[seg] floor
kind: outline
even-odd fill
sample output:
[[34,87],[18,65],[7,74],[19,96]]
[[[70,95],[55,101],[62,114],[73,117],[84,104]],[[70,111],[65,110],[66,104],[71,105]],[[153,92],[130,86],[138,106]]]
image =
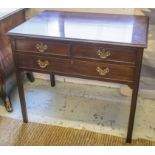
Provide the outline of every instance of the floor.
[[155,146],[155,141],[152,141],[141,139],[132,140],[131,144],[125,142],[125,138],[121,138],[121,137],[104,134],[92,132],[92,131],[77,129],[69,128],[44,124],[34,123],[22,123],[22,121],[6,117],[1,117],[0,115],[0,146]]
[[[57,81],[55,87],[50,87],[50,82],[46,80],[36,79],[37,80],[33,83],[26,81],[24,85],[25,89],[27,105],[29,120],[31,122],[35,122],[39,123],[56,125],[66,127],[88,130],[106,134],[109,134],[124,137],[126,136],[128,119],[130,103],[130,97],[122,96],[117,88],[111,88],[98,86],[78,84],[66,82],[61,82]],[[146,99],[141,92],[138,99],[138,103],[133,134],[133,138],[142,138],[151,140],[155,141],[155,99]],[[14,111],[11,113],[7,113],[1,101],[0,102],[0,115],[17,119],[22,119],[21,115],[20,106],[17,89],[14,90],[11,96],[11,100],[13,104]]]

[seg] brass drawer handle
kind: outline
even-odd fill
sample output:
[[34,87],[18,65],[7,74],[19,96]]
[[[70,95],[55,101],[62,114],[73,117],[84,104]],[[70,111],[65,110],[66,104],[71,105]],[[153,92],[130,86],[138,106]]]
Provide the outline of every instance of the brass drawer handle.
[[110,51],[108,49],[107,51],[104,49],[101,50],[100,48],[97,52],[97,54],[101,59],[105,59],[111,55]]
[[48,60],[42,61],[40,60],[41,59],[37,60],[37,62],[40,68],[44,68],[43,69],[47,67],[49,64]]
[[42,42],[37,44],[35,45],[37,46],[35,46],[38,51],[42,53],[45,52],[46,49],[47,51],[48,47],[45,43],[45,46]]
[[99,74],[99,75],[104,76],[108,74],[109,72],[109,68],[102,69],[99,67],[97,67],[96,70]]

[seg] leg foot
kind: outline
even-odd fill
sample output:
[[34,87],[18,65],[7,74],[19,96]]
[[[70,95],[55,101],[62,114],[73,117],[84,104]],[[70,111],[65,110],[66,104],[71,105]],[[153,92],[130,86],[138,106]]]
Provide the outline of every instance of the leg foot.
[[132,139],[126,139],[126,143],[131,143],[132,141]]
[[12,105],[10,101],[9,97],[5,96],[7,97],[4,97],[2,98],[4,103],[4,105],[6,109],[8,112],[12,112],[13,110]]
[[5,86],[4,82],[0,81],[0,96],[2,99],[5,107],[8,112],[12,112],[13,110],[12,105],[8,96],[6,92]]

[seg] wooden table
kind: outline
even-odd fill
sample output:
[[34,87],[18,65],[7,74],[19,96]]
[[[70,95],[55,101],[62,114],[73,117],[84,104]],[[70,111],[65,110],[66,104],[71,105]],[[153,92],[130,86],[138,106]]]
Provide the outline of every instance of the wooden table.
[[104,81],[119,83],[129,85],[133,90],[130,111],[126,142],[131,142],[137,98],[143,53],[143,50],[147,45],[148,18],[143,16],[116,15],[104,14],[57,12],[45,11],[12,30],[8,33],[12,41],[12,47],[16,69],[16,74],[23,119],[24,122],[28,122],[24,92],[23,87],[23,82],[22,71],[31,71],[43,73],[47,73],[51,75],[51,83],[54,87],[54,74],[61,75]]

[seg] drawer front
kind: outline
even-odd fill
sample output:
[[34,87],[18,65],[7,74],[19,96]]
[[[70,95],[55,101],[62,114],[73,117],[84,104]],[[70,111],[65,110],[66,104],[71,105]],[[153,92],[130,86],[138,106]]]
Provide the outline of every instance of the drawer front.
[[42,56],[43,57],[39,56],[29,55],[20,54],[16,54],[15,56],[16,62],[17,67],[21,68],[32,69],[38,71],[36,70],[42,71],[53,72],[62,73],[66,73],[70,72],[70,61],[68,60],[62,59],[58,59]]
[[91,45],[93,46],[87,45],[82,45],[78,44],[80,45],[73,45],[73,57],[77,58],[81,58],[92,59],[103,61],[110,61],[121,62],[134,64],[135,62],[136,55],[136,51],[130,50],[132,49],[128,49],[122,48],[123,49],[115,48],[108,48],[103,46],[99,46]]
[[53,55],[62,56],[69,56],[70,50],[70,44],[68,44],[57,42],[41,40],[18,40],[17,38],[16,43],[16,49],[17,53],[19,51],[31,52],[36,53],[41,53]]
[[81,75],[89,76],[90,77],[94,77],[98,79],[108,79],[122,81],[133,81],[133,77],[134,67],[130,67],[126,65],[113,64],[105,63],[89,62],[85,61],[75,60],[74,62],[73,69],[74,73]]
[[17,67],[24,68],[33,69],[37,71],[37,70],[50,72],[59,73],[64,73],[65,75],[67,74],[79,77],[88,77],[93,79],[102,80],[106,79],[118,81],[133,81],[133,75],[134,67],[130,67],[126,65],[112,64],[107,63],[91,62],[78,60],[62,59],[48,57],[42,56],[28,55],[20,54],[16,54],[15,57],[17,59],[16,61]]

